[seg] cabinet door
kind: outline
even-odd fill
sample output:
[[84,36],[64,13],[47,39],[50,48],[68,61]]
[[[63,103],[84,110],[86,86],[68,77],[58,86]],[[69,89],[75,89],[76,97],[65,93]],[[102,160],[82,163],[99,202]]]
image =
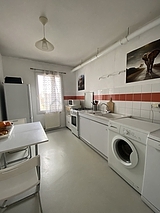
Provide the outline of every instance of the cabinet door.
[[89,143],[90,143],[90,139],[92,130],[90,126],[91,121],[90,120],[86,118],[80,117],[79,122],[79,134],[80,138],[81,138],[88,142]]
[[71,128],[71,116],[70,115],[66,115],[66,125],[70,130]]
[[92,128],[92,133],[90,141],[93,146],[102,153],[106,156],[108,157],[108,126],[101,124],[97,122],[92,121],[90,125],[91,130]]

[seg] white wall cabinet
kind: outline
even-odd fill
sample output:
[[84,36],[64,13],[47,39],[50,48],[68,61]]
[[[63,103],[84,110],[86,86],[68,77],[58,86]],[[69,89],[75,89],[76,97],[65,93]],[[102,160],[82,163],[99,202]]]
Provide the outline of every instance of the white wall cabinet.
[[84,140],[90,144],[94,147],[104,155],[107,157],[108,157],[108,126],[104,124],[102,124],[98,122],[80,116],[79,123],[79,134],[81,139]]

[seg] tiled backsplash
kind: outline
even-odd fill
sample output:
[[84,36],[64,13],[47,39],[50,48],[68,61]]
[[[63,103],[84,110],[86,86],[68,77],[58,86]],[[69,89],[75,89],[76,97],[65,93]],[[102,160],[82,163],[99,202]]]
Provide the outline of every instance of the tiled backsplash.
[[160,83],[155,83],[157,84],[148,84],[142,85],[128,86],[117,88],[108,89],[100,90],[98,91],[98,95],[94,97],[101,101],[102,102],[110,100],[111,97],[113,99],[112,100],[115,104],[115,108],[114,112],[116,113],[120,113],[133,116],[152,121],[158,123],[160,123],[160,108],[153,108],[152,105],[154,103],[160,103]]
[[[99,110],[100,108],[100,104],[108,102],[111,97],[114,104],[114,112],[133,116],[152,121],[156,123],[160,123],[160,108],[152,108],[152,104],[155,103],[160,103],[160,83],[155,83],[157,84],[148,84],[131,86],[127,86],[116,88],[111,88],[100,90],[98,90],[96,94],[96,92],[94,92],[94,100],[98,100],[99,102]],[[72,99],[77,99],[84,100],[84,96],[78,96],[74,97],[69,97]],[[67,97],[64,97],[65,100],[67,100]]]

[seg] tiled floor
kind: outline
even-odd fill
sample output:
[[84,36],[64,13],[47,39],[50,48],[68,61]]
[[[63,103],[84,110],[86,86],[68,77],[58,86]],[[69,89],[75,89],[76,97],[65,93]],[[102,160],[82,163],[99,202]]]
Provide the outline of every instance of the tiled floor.
[[[41,144],[39,148],[41,156],[41,170],[42,174],[41,185],[41,197],[44,213],[151,213],[153,212],[141,199],[139,194],[111,169],[108,166],[107,161],[100,156],[83,142],[76,137],[67,129],[62,129],[49,132],[47,134],[49,139],[48,143]],[[5,211],[7,213],[39,213],[38,206],[38,202],[36,198],[31,199],[26,201]]]

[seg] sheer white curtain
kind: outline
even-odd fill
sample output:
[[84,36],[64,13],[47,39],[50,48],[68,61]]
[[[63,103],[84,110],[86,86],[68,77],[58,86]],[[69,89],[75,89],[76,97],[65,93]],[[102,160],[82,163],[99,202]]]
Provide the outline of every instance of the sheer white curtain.
[[40,112],[61,112],[63,108],[62,94],[62,90],[61,75],[57,74],[37,74],[38,92],[39,108]]

